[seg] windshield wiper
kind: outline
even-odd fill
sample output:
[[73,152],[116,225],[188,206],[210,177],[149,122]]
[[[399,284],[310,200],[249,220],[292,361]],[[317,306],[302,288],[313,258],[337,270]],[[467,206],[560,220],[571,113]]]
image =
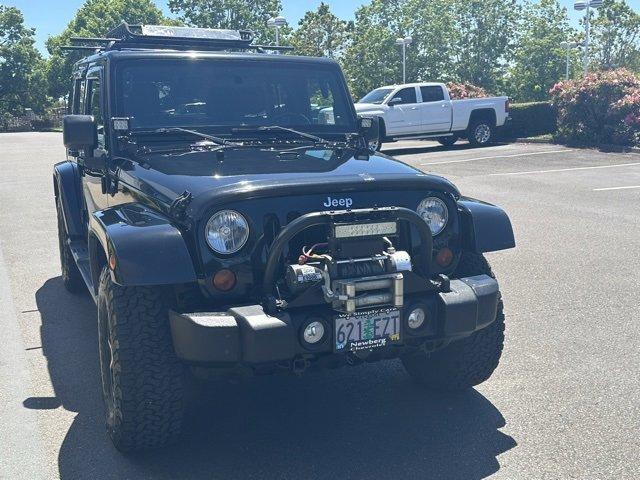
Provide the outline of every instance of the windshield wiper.
[[246,127],[241,127],[232,129],[232,132],[238,133],[243,132],[259,132],[278,131],[282,131],[292,133],[304,138],[312,140],[316,143],[327,145],[332,145],[332,143],[327,140],[315,135],[304,132],[290,128],[278,125],[274,125],[270,126]]
[[209,140],[219,145],[228,146],[241,146],[241,144],[236,142],[231,141],[223,138],[214,136],[207,134],[194,130],[187,129],[179,127],[164,127],[153,130],[139,133],[143,134],[154,133],[152,134],[175,133],[180,132],[190,134],[205,139]]

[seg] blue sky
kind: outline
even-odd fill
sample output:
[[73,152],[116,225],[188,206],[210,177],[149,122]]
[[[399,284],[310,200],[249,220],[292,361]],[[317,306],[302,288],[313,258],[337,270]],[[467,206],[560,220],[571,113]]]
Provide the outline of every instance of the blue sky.
[[[62,31],[74,15],[76,10],[83,4],[85,0],[4,0],[2,4],[17,7],[23,12],[27,25],[36,28],[37,46],[44,52],[44,43],[49,36],[57,34]],[[306,11],[316,9],[322,0],[283,0],[283,14],[291,24],[296,24]],[[368,0],[324,0],[330,5],[333,12],[344,19],[353,19],[355,10],[362,4],[368,3]],[[561,4],[569,9],[573,22],[577,23],[579,13],[572,10],[573,0],[561,0]],[[166,0],[154,0],[156,4],[170,16]],[[640,0],[626,0],[636,11],[640,10]]]

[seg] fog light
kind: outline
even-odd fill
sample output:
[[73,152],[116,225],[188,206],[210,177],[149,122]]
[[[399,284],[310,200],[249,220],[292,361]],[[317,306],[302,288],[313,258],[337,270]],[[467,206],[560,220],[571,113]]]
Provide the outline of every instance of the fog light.
[[419,328],[423,325],[426,318],[426,313],[424,309],[419,306],[411,311],[408,317],[407,322],[409,327],[414,330]]
[[325,330],[324,326],[321,322],[317,321],[311,321],[305,328],[303,332],[303,337],[304,341],[310,344],[315,344],[319,342],[323,339]]
[[233,271],[227,269],[224,269],[217,271],[213,278],[213,284],[215,288],[221,291],[226,292],[234,288],[236,284],[236,277]]

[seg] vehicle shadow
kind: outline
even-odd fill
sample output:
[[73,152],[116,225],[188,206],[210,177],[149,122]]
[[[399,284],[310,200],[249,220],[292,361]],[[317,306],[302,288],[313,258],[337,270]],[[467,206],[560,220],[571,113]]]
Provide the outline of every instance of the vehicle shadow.
[[[430,153],[456,151],[463,151],[475,149],[481,149],[487,147],[476,147],[466,143],[458,143],[452,146],[444,146],[431,142],[426,142],[424,146],[398,147],[394,147],[394,143],[390,143],[384,144],[381,153],[391,156],[420,154],[425,153]],[[509,143],[500,141],[487,146],[499,146],[506,145]]]
[[66,293],[60,277],[48,280],[35,294],[42,321],[42,343],[56,397],[47,401],[24,401],[28,408],[54,408],[58,405],[77,414],[59,450],[59,474],[62,479],[156,478],[161,479],[212,478],[319,478],[442,478],[481,479],[499,470],[498,455],[516,446],[515,440],[499,431],[506,421],[492,403],[475,390],[459,395],[435,395],[412,384],[398,362],[376,364],[296,377],[287,375],[237,380],[221,380],[193,389],[185,420],[185,434],[177,445],[152,452],[122,455],[113,448],[105,433],[99,379],[95,307],[88,297],[75,297]]

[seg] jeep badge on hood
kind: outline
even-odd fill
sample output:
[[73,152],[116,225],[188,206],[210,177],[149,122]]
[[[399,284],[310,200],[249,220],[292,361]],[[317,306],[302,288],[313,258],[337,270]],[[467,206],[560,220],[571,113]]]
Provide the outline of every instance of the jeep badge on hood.
[[328,196],[323,204],[326,208],[333,207],[341,207],[350,208],[353,204],[353,199],[348,197],[344,198],[333,198]]

